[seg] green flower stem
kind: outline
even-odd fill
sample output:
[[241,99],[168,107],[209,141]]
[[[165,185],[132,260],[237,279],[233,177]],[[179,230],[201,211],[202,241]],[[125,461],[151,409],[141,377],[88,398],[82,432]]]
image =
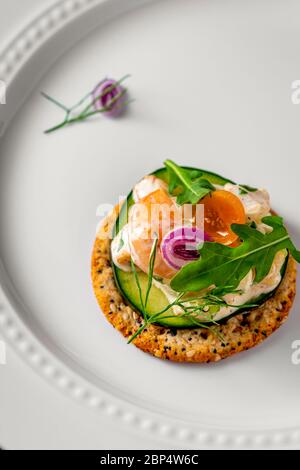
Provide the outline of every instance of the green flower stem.
[[[95,111],[89,113],[84,116],[80,115],[70,119],[68,119],[68,115],[65,120],[59,124],[43,132],[46,134],[49,134],[62,128],[68,125],[83,121],[93,116],[100,114],[102,114],[110,110],[110,108],[102,108],[102,109]],[[124,103],[123,103],[122,107],[125,107],[132,102],[133,102],[133,100],[129,100]]]
[[57,106],[64,110],[65,110],[68,114],[71,110],[68,108],[63,104],[57,100],[53,98],[44,92],[41,92],[41,95],[49,101],[56,105]]

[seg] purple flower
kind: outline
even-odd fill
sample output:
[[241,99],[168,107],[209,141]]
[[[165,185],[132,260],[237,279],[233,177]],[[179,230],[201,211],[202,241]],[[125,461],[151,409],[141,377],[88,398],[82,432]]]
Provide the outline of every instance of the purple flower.
[[116,80],[112,79],[103,79],[96,87],[93,93],[94,106],[96,110],[105,109],[104,114],[109,117],[117,117],[123,112],[126,107],[125,105],[126,99],[126,92],[125,88],[120,85]]

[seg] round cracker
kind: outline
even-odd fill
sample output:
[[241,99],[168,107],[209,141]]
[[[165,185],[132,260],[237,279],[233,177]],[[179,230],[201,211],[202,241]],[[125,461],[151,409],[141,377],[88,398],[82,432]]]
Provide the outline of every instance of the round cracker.
[[[251,348],[262,342],[283,324],[286,320],[293,303],[296,291],[296,278],[297,272],[295,260],[290,256],[284,278],[273,296],[258,308],[253,309],[250,313],[236,315],[215,328],[217,335],[206,329],[201,328],[191,329],[172,329],[156,325],[150,325],[132,342],[136,347],[159,358],[180,362],[195,362],[204,363],[215,362]],[[143,323],[142,315],[126,304],[116,285],[110,259],[110,239],[111,227],[118,211],[117,207],[114,212],[105,222],[101,230],[101,237],[97,237],[92,254],[92,279],[94,291],[99,304],[108,321],[128,340]]]

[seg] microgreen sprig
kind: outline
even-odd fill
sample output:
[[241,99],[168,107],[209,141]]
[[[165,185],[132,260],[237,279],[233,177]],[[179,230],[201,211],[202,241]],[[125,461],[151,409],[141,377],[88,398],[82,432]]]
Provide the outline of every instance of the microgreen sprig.
[[[124,108],[134,100],[125,100],[123,99],[127,93],[127,89],[123,87],[119,93],[110,100],[108,106],[104,106],[99,109],[96,109],[96,103],[108,94],[119,87],[125,80],[129,78],[129,74],[114,83],[96,96],[94,94],[95,89],[92,90],[77,103],[71,107],[66,106],[46,93],[42,92],[42,96],[60,108],[65,111],[65,117],[62,122],[46,130],[44,134],[49,134],[71,124],[84,121],[93,116],[110,112],[114,106],[120,106],[120,110]],[[89,101],[84,109],[74,114],[74,112],[84,104],[88,99]]]
[[158,241],[158,239],[156,235],[155,238],[151,251],[149,265],[148,279],[148,283],[147,290],[145,298],[145,309],[146,309],[149,298],[150,293],[152,286],[153,280],[154,266],[156,257],[156,253]]
[[[156,256],[158,240],[156,235],[152,247],[149,262],[147,291],[144,300],[142,290],[135,264],[131,257],[131,265],[140,298],[141,310],[143,316],[144,322],[130,338],[128,344],[132,343],[149,325],[156,323],[163,319],[174,318],[174,314],[164,315],[175,306],[182,308],[182,313],[176,315],[176,318],[187,318],[197,327],[207,329],[217,336],[224,344],[224,337],[214,327],[219,326],[219,324],[214,318],[216,311],[212,311],[213,307],[217,307],[217,312],[222,307],[237,307],[228,303],[221,297],[229,293],[238,293],[242,291],[235,290],[230,286],[225,286],[221,289],[215,288],[201,296],[195,297],[186,297],[184,300],[185,292],[179,293],[176,299],[161,310],[149,316],[146,310],[153,282],[154,274],[154,268]],[[250,309],[258,305],[249,303],[242,306]],[[208,325],[199,319],[200,314],[208,322],[214,326]],[[198,304],[192,303],[199,302]]]

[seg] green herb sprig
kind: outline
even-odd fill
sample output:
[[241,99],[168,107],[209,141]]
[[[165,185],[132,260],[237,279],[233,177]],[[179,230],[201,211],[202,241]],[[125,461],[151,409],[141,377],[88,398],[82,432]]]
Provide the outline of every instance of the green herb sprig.
[[[111,110],[111,107],[124,96],[126,95],[127,89],[125,88],[113,98],[111,99],[108,107],[104,107],[100,109],[95,109],[95,105],[98,101],[116,88],[129,78],[129,74],[114,83],[111,87],[107,87],[104,92],[95,97],[93,95],[94,90],[92,90],[77,103],[71,107],[66,106],[46,93],[42,92],[41,95],[61,109],[65,111],[65,117],[63,121],[56,125],[46,130],[44,134],[49,134],[69,125],[87,120],[87,119],[97,115],[105,113]],[[128,100],[119,105],[123,108],[134,100]],[[88,100],[89,101],[82,111],[74,112],[78,109]]]
[[[185,304],[190,303],[190,300],[181,301],[184,293],[180,293],[176,299],[162,310],[145,318],[145,315],[143,324],[129,340],[128,343],[129,344],[144,331],[145,328],[152,324],[158,323],[162,320],[173,318],[175,317],[175,314],[165,315],[167,311],[176,306],[180,307],[184,311],[180,314],[176,315],[176,319],[177,318],[187,318],[192,321],[195,326],[209,330],[215,334],[224,343],[224,339],[220,333],[216,331],[214,327],[206,324],[202,322],[197,318],[201,312],[203,315],[205,311],[205,313],[206,321],[211,324],[218,326],[219,324],[213,320],[213,314],[204,310],[206,309],[206,305],[212,305],[212,302],[203,302],[203,305],[195,306],[188,306]],[[227,306],[226,302],[222,302],[222,304]],[[219,307],[221,304],[221,300],[218,305]]]
[[[128,344],[132,343],[149,325],[154,324],[166,319],[174,318],[175,314],[164,315],[175,306],[182,308],[182,313],[176,315],[176,318],[188,318],[195,326],[209,330],[214,334],[224,343],[224,339],[221,334],[214,328],[220,324],[214,320],[215,314],[223,307],[236,307],[236,305],[230,305],[221,297],[229,293],[237,293],[242,291],[232,289],[232,286],[225,286],[221,289],[215,288],[201,296],[193,297],[183,298],[186,294],[182,292],[178,294],[177,298],[163,309],[151,315],[147,314],[146,309],[154,278],[153,274],[158,240],[159,239],[155,238],[151,251],[148,274],[148,283],[145,298],[144,300],[141,286],[136,268],[131,258],[131,265],[132,269],[139,294],[141,307],[141,312],[143,316],[144,322],[130,338]],[[256,307],[258,304],[249,303],[238,307],[251,308]],[[200,320],[199,316],[205,317],[205,322]]]

